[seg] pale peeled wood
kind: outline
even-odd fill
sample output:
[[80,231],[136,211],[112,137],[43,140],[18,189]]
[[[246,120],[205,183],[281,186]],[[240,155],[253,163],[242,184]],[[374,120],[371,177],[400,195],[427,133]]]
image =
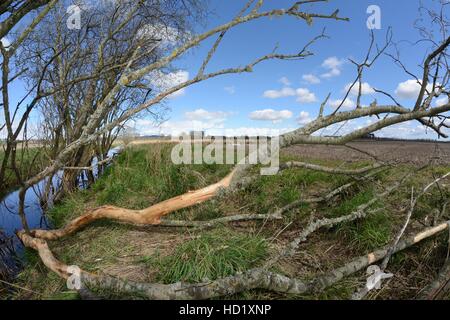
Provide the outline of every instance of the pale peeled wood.
[[201,189],[190,191],[182,195],[177,196],[141,210],[134,210],[111,206],[102,206],[92,210],[71,221],[64,227],[60,229],[48,230],[37,229],[30,232],[32,236],[47,240],[54,240],[66,236],[95,221],[101,219],[110,219],[134,224],[147,225],[157,225],[161,223],[161,217],[167,214],[180,209],[193,206],[206,201],[215,196],[220,189],[229,187],[236,170],[235,168],[230,174],[218,182]]

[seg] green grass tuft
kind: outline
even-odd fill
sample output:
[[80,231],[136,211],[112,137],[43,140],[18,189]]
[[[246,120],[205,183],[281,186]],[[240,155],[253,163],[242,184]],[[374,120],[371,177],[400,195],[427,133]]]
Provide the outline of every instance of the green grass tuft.
[[189,282],[201,282],[207,279],[211,280],[231,275],[237,272],[246,270],[254,266],[266,256],[267,252],[267,244],[263,238],[254,235],[238,233],[227,229],[218,229],[204,234],[177,247],[172,255],[162,257],[156,255],[145,257],[141,260],[153,269],[155,268],[159,270],[155,280],[164,283],[172,283],[180,281]]
[[95,183],[92,189],[96,196],[96,201],[99,205],[110,204],[135,209],[139,209],[198,188],[206,184],[213,183],[228,173],[230,167],[221,165],[206,165],[202,166],[188,165],[176,165],[172,163],[170,156],[172,145],[153,145],[149,147],[133,147],[129,148],[119,156],[115,165],[107,170],[103,176]]
[[[385,245],[389,241],[392,230],[392,220],[387,211],[382,210],[377,212],[370,214],[362,220],[358,220],[353,222],[340,224],[336,229],[336,233],[338,237],[343,237],[353,247],[357,250],[363,252],[367,252]],[[330,214],[331,217],[338,217],[350,214],[356,210],[360,206],[370,201],[375,195],[375,190],[371,188],[362,190],[352,197],[343,201],[340,205],[331,209]],[[381,201],[377,201],[371,208],[378,208],[382,205]]]
[[81,190],[75,193],[69,194],[65,197],[63,201],[59,203],[48,211],[47,215],[50,219],[53,226],[56,228],[62,227],[67,221],[78,216],[83,212],[84,208],[83,204],[84,204],[86,199],[87,193],[85,190]]
[[331,209],[330,216],[333,217],[338,217],[350,214],[354,211],[361,205],[366,203],[373,198],[375,194],[373,189],[367,189],[359,192],[352,197],[343,201],[337,206]]
[[390,241],[392,233],[392,220],[385,210],[368,215],[365,219],[342,225],[338,228],[338,235],[343,235],[349,242],[352,247],[362,252],[369,252],[384,246]]

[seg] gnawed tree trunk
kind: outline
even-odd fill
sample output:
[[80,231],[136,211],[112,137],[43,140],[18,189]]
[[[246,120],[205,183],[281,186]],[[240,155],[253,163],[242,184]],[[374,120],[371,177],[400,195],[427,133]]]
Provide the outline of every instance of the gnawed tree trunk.
[[[164,201],[144,209],[138,210],[134,210],[110,206],[104,206],[93,209],[68,223],[64,228],[52,230],[32,230],[31,234],[36,237],[48,240],[54,240],[71,234],[94,221],[102,219],[108,219],[135,224],[150,225],[159,225],[163,216],[180,209],[193,206],[242,187],[242,181],[247,181],[244,177],[249,167],[248,165],[238,165],[225,178],[218,182],[207,187],[186,193]],[[326,201],[343,191],[355,185],[356,181],[352,181],[332,191],[324,197],[298,200],[280,209],[274,211],[273,215],[280,216],[285,212],[303,203],[314,203]],[[342,174],[362,174],[372,169],[374,170],[363,177],[368,178],[380,172],[383,168],[379,165],[375,165],[355,170],[337,170]],[[322,166],[315,166],[309,169],[325,172],[334,172],[333,168]],[[389,193],[396,189],[400,184],[396,184],[391,188],[389,188]],[[387,193],[383,193],[379,196],[383,196]],[[65,169],[71,169],[70,166]]]

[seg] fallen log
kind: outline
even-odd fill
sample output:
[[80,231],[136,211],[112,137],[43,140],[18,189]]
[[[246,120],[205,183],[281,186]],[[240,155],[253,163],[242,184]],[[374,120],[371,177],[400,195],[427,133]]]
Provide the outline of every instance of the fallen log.
[[[329,272],[312,280],[294,279],[259,268],[251,269],[242,273],[208,282],[195,284],[182,283],[166,284],[142,283],[124,280],[106,275],[99,275],[80,270],[80,277],[81,285],[101,289],[111,290],[118,292],[137,294],[152,299],[207,299],[230,295],[252,289],[263,289],[275,292],[289,294],[305,294],[320,291],[336,283],[345,277],[357,272],[374,263],[384,258],[388,253],[389,248],[385,248],[357,258],[342,267]],[[17,235],[27,247],[37,250],[45,266],[64,279],[68,279],[72,275],[69,271],[69,267],[58,260],[54,257],[45,240],[34,238],[23,231],[19,231]],[[418,243],[447,229],[450,225],[450,221],[431,228],[427,229],[415,235],[406,238],[398,243],[393,253],[401,251]]]
[[173,220],[161,220],[161,223],[156,226],[171,227],[188,227],[200,229],[205,229],[212,228],[218,225],[235,222],[241,222],[255,220],[263,220],[267,221],[272,220],[279,220],[283,218],[282,215],[274,214],[243,214],[239,215],[233,215],[227,216],[205,221],[195,221]]
[[[347,276],[355,273],[385,258],[392,247],[386,247],[388,248],[381,249],[355,259],[351,262],[343,266],[313,280],[310,284],[312,292],[318,292],[338,282]],[[406,249],[445,230],[449,227],[450,221],[448,221],[437,226],[426,229],[418,234],[407,237],[398,243],[392,252],[393,254]]]
[[[248,167],[247,165],[239,165],[221,181],[198,190],[188,192],[184,194],[164,201],[144,209],[140,210],[135,210],[111,206],[103,206],[93,209],[71,221],[65,226],[59,229],[49,230],[35,229],[30,231],[30,234],[35,237],[47,240],[55,240],[70,235],[89,224],[100,219],[109,219],[139,225],[160,225],[163,216],[180,209],[189,207],[206,201],[216,196],[221,194],[224,190],[238,188],[240,187],[240,182],[244,176]],[[310,203],[326,201],[332,197],[355,184],[355,182],[351,182],[333,191],[324,197],[300,200],[291,204],[273,213],[277,216],[297,206],[301,203],[309,202]],[[380,168],[380,165],[369,166],[372,169]],[[369,170],[367,166],[361,173]],[[375,170],[374,173],[379,172]]]
[[[438,183],[442,180],[450,176],[450,171],[444,175],[436,179],[432,182],[427,185],[415,198],[414,195],[414,188],[412,188],[410,205],[410,209],[409,209],[404,223],[398,233],[394,239],[392,244],[387,254],[380,265],[380,269],[383,273],[386,269],[395,248],[402,237],[407,228],[409,224],[414,211],[419,199],[432,187],[439,184]],[[356,292],[353,296],[353,300],[360,300],[364,298],[369,292],[367,287],[364,287]]]
[[64,170],[79,170],[79,171],[83,170],[94,171],[99,165],[106,164],[114,159],[114,157],[109,157],[105,159],[94,164],[90,166],[78,167],[71,167],[69,166],[61,168]]
[[54,240],[71,234],[91,223],[97,220],[104,219],[110,219],[139,225],[157,225],[161,223],[161,217],[174,211],[201,203],[215,196],[220,189],[229,187],[236,170],[235,169],[223,179],[216,183],[195,191],[191,191],[184,194],[164,201],[144,209],[140,210],[134,210],[110,206],[102,206],[92,210],[71,221],[64,227],[59,229],[49,230],[36,229],[29,232],[34,237],[48,240]]
[[323,218],[312,222],[307,225],[294,240],[293,240],[280,252],[265,264],[265,268],[271,267],[281,259],[291,256],[295,253],[301,243],[305,242],[310,235],[319,229],[325,227],[332,227],[345,222],[349,222],[361,219],[374,212],[379,211],[378,209],[369,210],[371,206],[381,199],[389,195],[400,187],[410,174],[407,174],[399,181],[390,186],[383,192],[375,196],[367,202],[357,207],[355,211],[343,216],[334,218]]
[[[322,196],[307,198],[303,198],[292,202],[281,208],[276,210],[274,213],[279,214],[283,214],[286,212],[299,207],[304,204],[314,204],[318,203],[327,202],[331,200],[338,195],[349,189],[357,184],[360,180],[354,180],[341,186],[327,193],[326,195]],[[380,169],[371,171],[371,172],[361,177],[362,182],[385,170],[385,167]]]

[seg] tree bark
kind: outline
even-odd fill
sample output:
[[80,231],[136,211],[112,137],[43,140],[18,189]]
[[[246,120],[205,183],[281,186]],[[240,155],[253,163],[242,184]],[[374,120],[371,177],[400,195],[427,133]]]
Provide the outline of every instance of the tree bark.
[[230,184],[236,170],[233,170],[230,174],[220,181],[214,184],[198,190],[189,192],[184,194],[167,200],[141,210],[133,210],[111,206],[104,206],[94,209],[87,213],[71,221],[64,227],[60,229],[48,230],[32,230],[31,235],[38,238],[49,240],[54,240],[71,234],[94,221],[102,219],[110,219],[134,224],[157,225],[161,223],[161,217],[176,210],[192,206],[203,202],[215,196],[221,188],[227,188]]
[[[81,285],[100,289],[113,290],[117,292],[129,293],[142,295],[150,299],[166,300],[171,299],[177,299],[194,300],[216,298],[254,289],[262,289],[285,294],[302,294],[318,292],[336,283],[345,277],[357,272],[370,265],[384,258],[388,252],[388,249],[381,249],[364,256],[359,257],[342,267],[331,271],[310,281],[295,279],[271,272],[261,268],[254,268],[238,274],[208,282],[195,284],[182,283],[166,284],[140,283],[121,279],[105,275],[99,275],[80,270]],[[46,240],[35,238],[20,230],[17,234],[25,246],[37,250],[44,264],[51,270],[64,279],[68,279],[71,275],[67,266],[55,258],[48,246]],[[417,234],[400,241],[395,250],[396,253],[445,230],[449,227],[449,221],[436,227],[427,229]]]

